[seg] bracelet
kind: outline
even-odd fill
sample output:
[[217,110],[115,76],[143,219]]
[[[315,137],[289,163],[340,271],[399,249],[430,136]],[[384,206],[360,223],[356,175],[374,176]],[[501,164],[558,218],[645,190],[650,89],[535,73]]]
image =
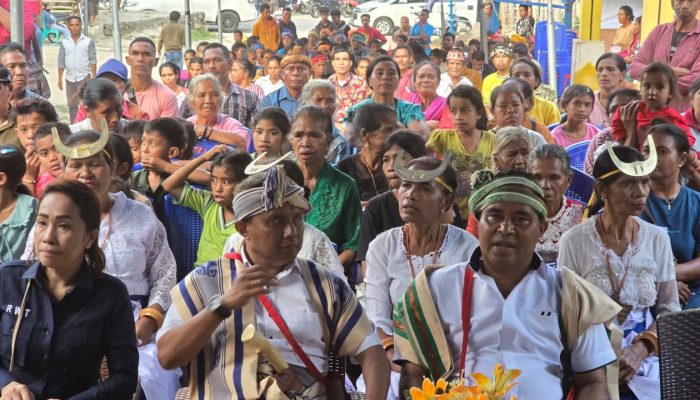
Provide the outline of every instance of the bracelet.
[[37,182],[37,180],[31,180],[23,178],[22,181],[22,182],[35,185]]
[[653,349],[651,354],[659,354],[659,350],[658,341],[657,335],[652,332],[648,331],[643,331],[635,337],[633,343],[640,341],[645,341],[651,344]]
[[385,351],[389,349],[394,347],[394,338],[390,336],[381,340],[381,342],[382,346]]
[[156,309],[151,307],[147,307],[142,309],[139,313],[139,318],[147,317],[152,319],[156,322],[157,326],[156,331],[162,327],[164,320],[164,315],[160,311]]

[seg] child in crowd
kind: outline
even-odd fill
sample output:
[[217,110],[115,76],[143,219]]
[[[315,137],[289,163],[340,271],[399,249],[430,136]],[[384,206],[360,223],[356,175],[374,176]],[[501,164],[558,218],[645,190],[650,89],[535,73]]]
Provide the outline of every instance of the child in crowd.
[[655,62],[647,66],[641,77],[641,101],[636,101],[618,109],[613,116],[611,123],[613,137],[618,142],[641,150],[646,138],[647,131],[651,127],[653,119],[663,119],[667,123],[678,126],[685,132],[691,147],[695,144],[695,138],[692,134],[685,119],[675,110],[668,105],[679,96],[676,76],[672,69],[667,65],[661,62]]
[[52,104],[45,100],[35,99],[28,99],[20,102],[15,106],[11,115],[12,122],[15,124],[17,134],[20,140],[24,153],[26,165],[26,170],[21,182],[27,185],[32,194],[38,178],[41,172],[46,172],[40,169],[41,162],[37,151],[34,144],[34,138],[36,131],[40,125],[51,122],[58,122],[57,114]]
[[126,124],[121,134],[123,136],[127,139],[132,154],[132,158],[134,163],[141,163],[141,145],[144,129],[148,121],[140,120],[132,120]]
[[56,129],[61,140],[65,140],[71,133],[69,126],[63,123],[57,122],[52,122],[40,126],[37,130],[34,139],[34,146],[38,154],[40,161],[40,170],[44,172],[38,178],[34,190],[35,198],[41,198],[46,187],[52,181],[63,174],[63,156],[57,151],[52,138],[52,127]]
[[132,173],[130,187],[153,200],[154,208],[159,219],[163,221],[163,200],[166,193],[160,184],[179,167],[172,164],[171,160],[179,157],[186,145],[186,139],[183,125],[175,119],[165,117],[155,119],[147,123],[144,129],[141,145],[141,162],[143,169]]
[[[221,256],[227,238],[235,233],[235,217],[233,213],[232,203],[236,185],[246,178],[244,170],[252,160],[251,156],[245,152],[233,151],[226,145],[217,145],[199,157],[189,162],[162,183],[164,189],[173,195],[175,202],[194,210],[202,217],[204,224],[198,248],[197,259],[195,265],[200,265]],[[206,162],[210,162],[210,190],[202,190],[194,188],[185,182],[186,178]]]
[[189,49],[184,52],[184,65],[180,73],[179,77],[181,82],[183,86],[187,87],[187,82],[191,79],[191,75],[189,72],[189,68],[190,62],[196,55],[196,50]]
[[[509,72],[512,59],[512,54],[510,48],[504,45],[496,45],[490,54],[490,59],[494,66],[496,71],[488,76],[484,77],[482,85],[482,98],[488,114],[490,110],[491,102],[491,94],[495,88],[499,86],[510,76],[510,72]],[[487,117],[491,118],[490,112]]]
[[147,197],[140,193],[131,189],[128,182],[130,181],[132,168],[134,164],[131,150],[128,141],[124,136],[116,135],[109,135],[108,146],[111,147],[113,155],[113,165],[112,174],[113,178],[110,184],[110,192],[124,192],[128,198],[138,201],[151,207],[151,202]]
[[465,216],[469,215],[468,201],[471,191],[470,178],[473,172],[481,169],[488,168],[496,134],[490,131],[486,130],[487,120],[485,107],[480,93],[476,88],[466,85],[459,85],[452,90],[447,99],[447,104],[454,123],[454,129],[438,129],[433,131],[426,145],[428,151],[441,158],[449,151],[453,154],[451,164],[457,173],[458,186],[455,194],[455,203],[460,207],[461,215]]
[[0,263],[7,262],[20,259],[23,252],[28,234],[33,226],[36,215],[37,205],[36,199],[29,195],[28,191],[21,181],[26,169],[25,158],[20,148],[6,144],[0,144]]
[[191,79],[202,74],[203,72],[203,62],[204,64],[203,58],[199,57],[192,57],[189,64],[187,68],[187,72],[189,73],[190,77],[185,85],[183,82],[183,86],[188,87]]
[[286,140],[287,135],[291,127],[289,120],[285,113],[282,109],[275,107],[267,107],[258,113],[254,118],[253,140],[255,151],[254,157],[263,153],[267,153],[265,159],[275,159],[281,157],[289,145]]
[[555,143],[563,147],[572,145],[581,141],[590,140],[600,131],[595,125],[587,122],[592,111],[595,100],[594,92],[588,87],[584,85],[570,85],[564,92],[561,98],[560,103],[561,108],[567,113],[567,120],[552,130],[551,135]]

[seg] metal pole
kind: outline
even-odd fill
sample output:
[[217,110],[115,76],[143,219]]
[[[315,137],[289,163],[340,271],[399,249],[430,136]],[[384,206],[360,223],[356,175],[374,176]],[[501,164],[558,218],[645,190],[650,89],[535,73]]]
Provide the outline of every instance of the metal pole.
[[113,25],[113,31],[112,31],[114,51],[114,58],[118,60],[122,61],[121,37],[120,28],[119,13],[119,9],[118,0],[111,0],[112,7]]
[[25,43],[24,36],[24,30],[23,13],[24,9],[23,0],[11,0],[10,9],[11,41],[20,44],[23,48]]
[[[485,56],[486,63],[488,63],[489,56],[488,51],[488,41],[487,34],[488,24],[484,11],[484,0],[478,0],[477,20],[479,21],[480,27],[480,34],[481,50]],[[494,8],[493,12],[496,12],[494,4]]]
[[441,22],[441,27],[443,35],[446,33],[445,27],[444,8],[444,1],[441,0],[440,3]]
[[190,0],[184,0],[185,6],[184,10],[185,18],[185,41],[186,49],[192,49],[191,36],[191,32],[192,24],[190,12]]
[[548,17],[547,28],[548,73],[549,77],[549,84],[556,94],[557,92],[556,50],[554,24],[555,24],[552,4],[552,0],[547,0],[547,13]]
[[223,33],[222,26],[221,7],[221,0],[217,0],[218,18],[217,17],[218,23],[218,24],[219,43],[223,43]]
[[83,3],[82,15],[83,21],[83,33],[85,36],[89,36],[89,20],[88,7],[88,3],[87,5],[88,0],[84,0]]

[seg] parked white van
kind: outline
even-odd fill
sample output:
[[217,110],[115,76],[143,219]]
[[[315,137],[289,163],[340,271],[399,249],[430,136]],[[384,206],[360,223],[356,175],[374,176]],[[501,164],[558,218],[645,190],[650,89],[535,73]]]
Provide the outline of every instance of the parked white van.
[[[361,26],[360,15],[365,14],[370,15],[370,24],[385,35],[392,33],[395,27],[400,26],[400,17],[407,16],[411,22],[415,21],[421,9],[427,8],[426,0],[373,0],[361,4],[354,9],[351,24],[355,26]],[[457,31],[470,31],[477,18],[477,0],[453,0],[454,11],[457,21]],[[433,4],[429,20],[430,24],[439,29],[442,25],[441,11],[444,6],[445,25],[449,24],[449,0],[436,0]]]

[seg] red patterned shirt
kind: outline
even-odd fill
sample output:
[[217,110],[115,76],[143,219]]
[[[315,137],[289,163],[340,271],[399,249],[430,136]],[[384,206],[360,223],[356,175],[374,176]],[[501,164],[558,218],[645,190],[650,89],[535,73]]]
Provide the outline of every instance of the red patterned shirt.
[[335,118],[336,122],[342,122],[347,113],[348,108],[366,99],[370,96],[370,90],[365,80],[359,76],[351,73],[344,81],[340,82],[335,73],[328,78],[329,82],[335,86],[336,92],[337,110]]

